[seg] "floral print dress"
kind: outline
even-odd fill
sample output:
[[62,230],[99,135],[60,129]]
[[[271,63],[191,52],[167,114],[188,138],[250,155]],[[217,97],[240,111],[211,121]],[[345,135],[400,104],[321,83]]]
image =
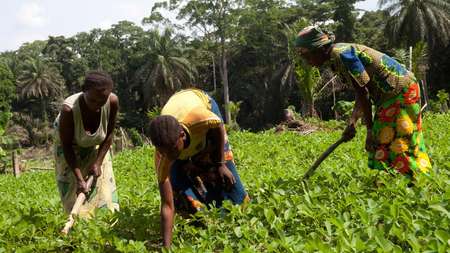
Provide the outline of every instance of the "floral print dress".
[[332,50],[331,64],[347,82],[355,82],[362,87],[366,86],[369,92],[370,99],[376,108],[373,122],[372,133],[377,142],[376,150],[368,155],[368,164],[370,168],[382,170],[412,176],[419,172],[427,173],[431,168],[431,163],[426,151],[422,130],[422,125],[420,99],[420,88],[413,74],[395,60],[387,55],[362,45],[343,43],[337,43]]

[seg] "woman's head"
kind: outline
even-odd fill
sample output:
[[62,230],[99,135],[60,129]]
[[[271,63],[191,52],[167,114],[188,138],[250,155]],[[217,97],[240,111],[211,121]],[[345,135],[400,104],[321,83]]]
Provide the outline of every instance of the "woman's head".
[[307,61],[310,65],[318,67],[324,63],[330,58],[329,53],[334,41],[334,37],[327,34],[321,31],[320,28],[314,26],[310,26],[301,30],[295,38],[294,45],[298,54]]
[[92,71],[87,73],[84,82],[82,86],[82,90],[84,94],[84,98],[87,105],[90,110],[95,111],[99,110],[107,101],[112,91],[113,87],[113,82],[110,76],[106,72],[100,71]]
[[168,115],[163,115],[157,117],[150,122],[150,138],[153,144],[160,153],[167,157],[171,160],[175,160],[179,155],[184,146],[185,133],[182,127],[179,123],[177,119],[172,116]]

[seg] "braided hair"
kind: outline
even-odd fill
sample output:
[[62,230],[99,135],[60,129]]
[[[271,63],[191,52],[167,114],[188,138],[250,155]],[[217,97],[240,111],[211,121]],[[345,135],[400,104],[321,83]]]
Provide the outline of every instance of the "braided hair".
[[175,117],[168,115],[163,115],[155,118],[150,122],[150,138],[154,146],[159,147],[173,147],[176,143],[180,135],[179,135],[182,128],[178,121]]

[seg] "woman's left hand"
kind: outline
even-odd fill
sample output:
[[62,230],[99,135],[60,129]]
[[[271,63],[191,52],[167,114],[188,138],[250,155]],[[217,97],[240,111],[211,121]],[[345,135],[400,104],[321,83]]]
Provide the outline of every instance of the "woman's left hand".
[[224,183],[226,183],[230,185],[232,185],[236,183],[236,180],[233,174],[232,173],[225,164],[223,164],[219,166],[218,169],[219,174],[222,179]]
[[373,136],[372,132],[369,128],[367,131],[365,147],[366,151],[370,152],[374,152],[376,148],[377,143]]
[[101,171],[101,166],[98,165],[97,162],[94,162],[90,167],[89,169],[90,173],[96,177],[100,177],[102,172]]

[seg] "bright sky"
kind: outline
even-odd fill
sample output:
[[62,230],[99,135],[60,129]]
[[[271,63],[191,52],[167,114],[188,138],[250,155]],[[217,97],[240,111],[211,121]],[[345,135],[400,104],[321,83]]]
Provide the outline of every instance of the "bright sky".
[[[49,35],[55,36],[62,35],[69,37],[79,32],[88,31],[95,28],[107,28],[121,20],[128,20],[140,24],[143,17],[148,16],[153,5],[157,0],[0,0],[1,4],[0,27],[0,51],[11,50],[16,50],[23,42],[30,42],[34,40],[43,40],[47,39]],[[377,0],[366,0],[357,4],[357,8],[368,10],[373,10],[377,9]]]

